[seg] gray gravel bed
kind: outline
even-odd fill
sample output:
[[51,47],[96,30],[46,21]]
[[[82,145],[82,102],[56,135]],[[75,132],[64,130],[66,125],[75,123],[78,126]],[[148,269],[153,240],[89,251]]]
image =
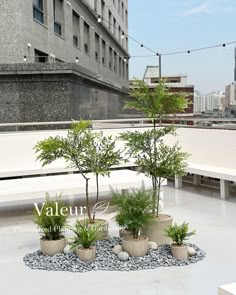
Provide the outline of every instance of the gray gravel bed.
[[205,252],[195,245],[193,244],[188,244],[188,246],[193,247],[196,251],[197,254],[184,261],[177,261],[171,254],[169,245],[159,246],[157,250],[148,250],[147,256],[141,257],[131,257],[125,262],[119,260],[116,255],[112,253],[112,248],[121,242],[119,238],[113,238],[108,240],[98,241],[96,243],[96,248],[97,258],[92,262],[82,262],[74,253],[66,254],[58,254],[52,257],[43,255],[40,250],[26,255],[23,259],[26,265],[32,269],[36,270],[59,271],[79,272],[98,271],[136,271],[148,269],[155,269],[159,267],[182,266],[193,264],[201,260],[206,256]]

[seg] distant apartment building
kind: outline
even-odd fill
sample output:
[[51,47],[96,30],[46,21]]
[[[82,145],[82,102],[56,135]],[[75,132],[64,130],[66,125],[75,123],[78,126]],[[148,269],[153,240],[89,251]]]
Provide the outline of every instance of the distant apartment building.
[[[77,119],[81,116],[92,119],[113,118],[121,112],[122,102],[128,91],[129,58],[128,49],[128,0],[23,0],[1,1],[0,15],[0,108],[5,111],[0,112],[0,122],[25,121],[66,120]],[[6,101],[6,96],[3,89],[8,91],[9,101]],[[32,107],[27,109],[27,102]],[[12,115],[7,117],[9,111]]]
[[224,97],[224,93],[222,91],[212,92],[208,94],[204,95],[199,92],[200,91],[195,91],[194,96],[194,114],[199,115],[203,114],[212,115],[222,115],[222,109]]
[[[193,105],[194,91],[194,87],[193,85],[189,85],[188,82],[187,75],[164,75],[163,74],[162,79],[166,84],[169,89],[170,92],[177,93],[184,93],[189,100],[190,104],[187,110],[184,112],[188,114],[188,115],[193,114]],[[158,84],[160,80],[159,75],[159,67],[157,66],[147,66],[146,69],[143,79],[144,82],[148,85],[150,89],[154,89]],[[132,87],[133,80],[130,80],[130,87]]]
[[226,86],[225,93],[225,112],[228,117],[236,117],[236,82],[234,82]]

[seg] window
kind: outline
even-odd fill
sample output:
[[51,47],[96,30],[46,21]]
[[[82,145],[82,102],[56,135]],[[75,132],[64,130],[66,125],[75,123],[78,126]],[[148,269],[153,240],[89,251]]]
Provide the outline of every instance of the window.
[[127,62],[126,67],[126,79],[129,80],[129,64]]
[[122,1],[118,0],[118,12],[120,15],[121,2]]
[[89,54],[90,50],[90,29],[89,25],[85,22],[84,23],[84,52],[87,54]]
[[125,77],[125,62],[123,60],[122,67],[122,76]]
[[128,26],[128,11],[126,10],[125,14],[125,18],[126,26]]
[[118,32],[119,36],[118,37],[119,41],[121,41],[121,27],[119,26]]
[[62,36],[63,34],[64,15],[63,8],[63,0],[53,0],[54,8],[54,32],[59,35]]
[[116,38],[116,28],[117,30],[116,25],[116,20],[114,17],[113,22],[113,33]]
[[100,61],[100,38],[98,34],[96,32],[95,35],[95,59],[98,61]]
[[98,10],[98,0],[94,0],[94,9],[96,13]]
[[40,22],[40,23],[44,24],[44,7],[43,0],[33,0],[33,18]]
[[128,37],[126,37],[126,48],[128,52]]
[[105,4],[104,0],[101,0],[101,15],[103,19],[105,16]]
[[106,65],[106,43],[103,39],[102,41],[102,61],[103,65]]
[[122,74],[122,59],[123,58],[119,57],[119,76],[123,75]]
[[112,27],[112,14],[110,10],[109,11],[109,27],[110,31]]
[[116,74],[117,70],[117,54],[114,50],[114,71]]
[[113,48],[109,47],[109,69],[112,70],[112,49]]
[[35,62],[40,63],[44,63],[48,62],[48,54],[45,53],[36,49],[35,50]]
[[80,45],[80,18],[78,14],[73,10],[72,12],[73,28],[73,45],[77,47],[81,46]]
[[122,1],[122,18],[124,21],[124,3]]

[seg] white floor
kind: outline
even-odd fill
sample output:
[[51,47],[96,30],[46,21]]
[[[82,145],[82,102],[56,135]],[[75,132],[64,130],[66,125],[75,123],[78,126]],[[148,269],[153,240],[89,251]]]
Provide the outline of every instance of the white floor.
[[[235,270],[236,260],[235,250],[236,246],[236,203],[234,199],[226,201],[211,197],[204,196],[194,189],[176,190],[170,187],[164,187],[164,200],[165,206],[164,211],[172,215],[177,222],[188,221],[192,229],[196,229],[197,235],[190,240],[196,243],[207,252],[207,258],[197,264],[184,267],[159,268],[155,270],[136,272],[91,272],[83,274],[77,273],[34,271],[24,266],[22,259],[25,254],[38,249],[39,233],[25,232],[36,227],[25,217],[9,219],[5,216],[4,220],[0,218],[0,294],[11,295],[16,294],[28,295],[55,294],[59,295],[74,294],[108,295],[112,294],[135,295],[204,295],[216,295],[218,286],[231,283],[236,281],[236,274]],[[14,232],[19,229],[23,232]],[[5,226],[7,221],[10,226]],[[16,224],[12,226],[12,220]]]

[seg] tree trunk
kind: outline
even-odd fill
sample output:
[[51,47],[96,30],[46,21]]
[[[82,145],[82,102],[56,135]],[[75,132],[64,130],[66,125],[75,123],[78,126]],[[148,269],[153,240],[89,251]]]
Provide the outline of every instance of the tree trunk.
[[88,188],[89,178],[86,178],[86,200],[87,212],[90,224],[91,223],[93,223],[93,220],[91,216],[91,211],[90,204],[89,195]]
[[158,218],[159,214],[159,208],[160,194],[161,182],[161,178],[159,178],[158,180],[158,184],[157,199],[157,208],[156,215]]
[[156,199],[157,195],[156,197],[157,192],[156,181],[155,177],[152,177],[153,195],[152,193],[152,214],[155,215],[155,211]]
[[98,202],[99,198],[99,186],[98,177],[98,173],[96,173],[96,187],[97,193],[96,202]]

